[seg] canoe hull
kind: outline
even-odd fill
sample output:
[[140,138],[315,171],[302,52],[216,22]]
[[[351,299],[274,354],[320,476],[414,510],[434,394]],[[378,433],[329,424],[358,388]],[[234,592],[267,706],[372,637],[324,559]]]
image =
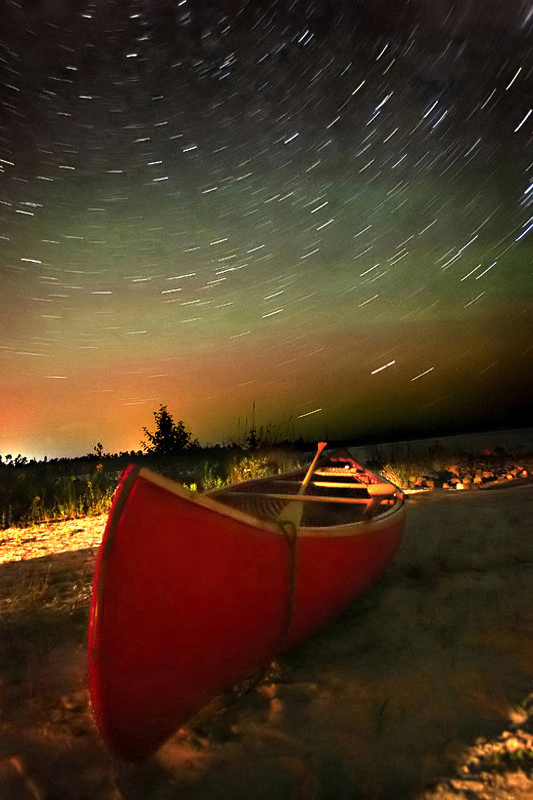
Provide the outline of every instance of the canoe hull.
[[268,663],[279,653],[301,641],[324,624],[373,583],[385,569],[400,543],[404,523],[403,510],[367,524],[359,524],[354,532],[343,525],[326,534],[322,529],[310,530],[293,542],[276,525],[259,521],[233,509],[225,509],[214,500],[195,495],[143,469],[129,467],[123,478],[113,502],[97,562],[90,613],[88,650],[90,691],[94,716],[104,739],[114,754],[130,760],[144,758],[155,752],[178,727],[222,692]]
[[355,536],[340,536],[330,535],[307,537],[297,543],[295,597],[290,626],[284,638],[283,645],[284,650],[300,643],[332,619],[378,580],[385,570],[399,547],[404,527],[404,513],[403,509],[392,519],[377,521]]

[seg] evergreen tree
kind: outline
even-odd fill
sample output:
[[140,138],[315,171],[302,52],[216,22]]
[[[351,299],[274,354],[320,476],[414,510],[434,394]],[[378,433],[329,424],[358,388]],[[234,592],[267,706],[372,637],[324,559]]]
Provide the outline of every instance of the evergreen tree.
[[248,448],[252,450],[256,450],[260,447],[261,441],[259,436],[255,428],[256,427],[252,427],[246,437],[245,441]]
[[145,427],[143,429],[148,438],[148,444],[141,442],[142,447],[145,452],[152,453],[169,455],[178,453],[182,451],[199,447],[198,440],[194,438],[191,432],[186,429],[182,419],[175,423],[172,416],[167,410],[167,406],[161,404],[158,411],[153,412],[156,426],[154,433],[152,433]]

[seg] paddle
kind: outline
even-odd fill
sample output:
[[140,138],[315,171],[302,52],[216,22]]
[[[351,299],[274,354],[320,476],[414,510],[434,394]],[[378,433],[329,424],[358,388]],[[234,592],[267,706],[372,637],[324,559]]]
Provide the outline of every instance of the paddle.
[[[290,501],[280,513],[278,517],[278,524],[292,523],[296,531],[299,528],[303,511],[303,503],[298,501]],[[318,460],[323,451],[327,446],[327,442],[318,442],[317,452],[302,482],[297,495],[303,495],[310,481]]]

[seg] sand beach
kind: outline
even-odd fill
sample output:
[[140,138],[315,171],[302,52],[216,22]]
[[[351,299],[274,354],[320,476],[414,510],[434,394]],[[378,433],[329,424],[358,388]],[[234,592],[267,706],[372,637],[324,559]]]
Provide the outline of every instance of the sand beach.
[[2,531],[0,547],[0,698],[0,798],[127,800],[272,800],[458,800],[533,798],[533,525],[533,483],[528,478],[464,492],[440,490],[409,495],[406,535],[399,552],[382,581],[315,637],[283,657],[262,674],[218,700],[169,740],[153,759],[141,764],[125,764],[110,757],[93,723],[88,702],[85,645],[88,595],[104,518],[77,520],[29,529]]

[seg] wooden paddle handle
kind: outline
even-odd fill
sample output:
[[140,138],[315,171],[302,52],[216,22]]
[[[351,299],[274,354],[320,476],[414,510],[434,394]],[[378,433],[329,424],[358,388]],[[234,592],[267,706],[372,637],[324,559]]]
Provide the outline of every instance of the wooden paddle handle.
[[323,451],[327,446],[327,442],[319,442],[317,448],[317,452],[307,472],[299,490],[298,494],[303,494],[305,491],[310,481],[317,462],[320,456]]

